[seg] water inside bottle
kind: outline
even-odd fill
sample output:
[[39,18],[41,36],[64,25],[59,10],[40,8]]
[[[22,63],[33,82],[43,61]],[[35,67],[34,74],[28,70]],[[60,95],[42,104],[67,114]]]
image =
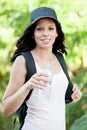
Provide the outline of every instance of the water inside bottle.
[[52,71],[51,64],[46,64],[43,70],[44,73],[47,73],[50,81],[49,84],[48,82],[46,88],[43,90],[40,89],[39,92],[39,97],[45,99],[49,99],[51,91],[51,86],[53,75]]

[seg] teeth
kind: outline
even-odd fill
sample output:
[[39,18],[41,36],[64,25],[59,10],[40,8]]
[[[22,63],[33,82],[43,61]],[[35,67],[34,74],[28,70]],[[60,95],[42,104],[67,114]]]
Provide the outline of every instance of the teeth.
[[48,42],[50,40],[44,40],[42,41],[47,41]]

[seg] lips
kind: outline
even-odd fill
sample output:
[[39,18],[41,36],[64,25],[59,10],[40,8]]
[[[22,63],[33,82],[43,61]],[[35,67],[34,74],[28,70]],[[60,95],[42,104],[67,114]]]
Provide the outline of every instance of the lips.
[[51,40],[47,39],[42,39],[41,41],[45,42],[49,42]]

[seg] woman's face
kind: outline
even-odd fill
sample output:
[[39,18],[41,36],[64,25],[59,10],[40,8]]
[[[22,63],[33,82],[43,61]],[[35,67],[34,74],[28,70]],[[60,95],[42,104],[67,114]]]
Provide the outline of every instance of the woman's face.
[[39,20],[36,25],[33,36],[34,40],[35,38],[36,46],[37,46],[45,48],[50,47],[52,47],[53,43],[54,43],[56,38],[58,35],[56,28],[56,26],[53,20],[48,18],[44,18],[40,20]]

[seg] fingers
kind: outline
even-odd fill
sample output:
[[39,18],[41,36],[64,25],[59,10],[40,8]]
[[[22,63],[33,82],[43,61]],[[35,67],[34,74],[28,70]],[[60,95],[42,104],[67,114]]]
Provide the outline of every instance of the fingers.
[[48,75],[44,73],[37,73],[35,74],[31,77],[30,82],[32,88],[37,88],[44,89],[47,85],[47,84],[49,81]]
[[73,100],[73,102],[76,102],[80,100],[82,96],[82,93],[76,84],[74,84],[73,87],[73,92],[71,96]]

